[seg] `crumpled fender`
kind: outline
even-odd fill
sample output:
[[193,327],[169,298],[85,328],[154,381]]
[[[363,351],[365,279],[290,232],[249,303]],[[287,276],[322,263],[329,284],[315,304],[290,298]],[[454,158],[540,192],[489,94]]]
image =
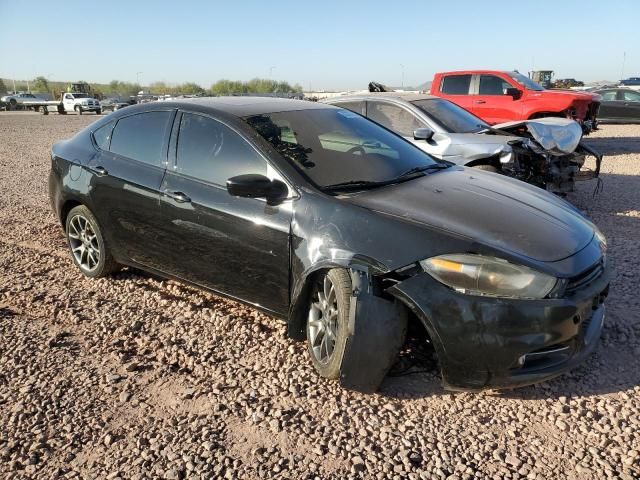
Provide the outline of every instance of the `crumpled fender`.
[[349,317],[349,333],[340,371],[340,383],[342,387],[365,393],[372,393],[376,391],[396,359],[405,339],[407,327],[407,311],[401,303],[390,299],[385,299],[374,294],[370,276],[363,270],[351,269],[352,289]]

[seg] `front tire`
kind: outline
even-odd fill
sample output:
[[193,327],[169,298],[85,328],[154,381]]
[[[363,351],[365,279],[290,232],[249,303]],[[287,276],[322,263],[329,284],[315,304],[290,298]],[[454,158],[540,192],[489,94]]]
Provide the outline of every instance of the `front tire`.
[[75,111],[80,115],[84,114],[83,113],[82,107],[78,105],[77,104],[74,108]]
[[100,109],[96,109],[98,110],[95,110],[96,115],[100,115],[102,114],[102,110]]
[[322,377],[336,380],[339,376],[348,336],[348,326],[351,292],[351,278],[345,269],[335,268],[319,276],[314,283],[309,300],[309,306],[307,322],[307,344],[309,353],[313,366]]
[[117,269],[117,265],[112,256],[103,236],[97,221],[91,211],[85,205],[79,205],[70,210],[65,223],[65,229],[68,243],[73,261],[83,274],[88,277],[95,278],[106,276]]

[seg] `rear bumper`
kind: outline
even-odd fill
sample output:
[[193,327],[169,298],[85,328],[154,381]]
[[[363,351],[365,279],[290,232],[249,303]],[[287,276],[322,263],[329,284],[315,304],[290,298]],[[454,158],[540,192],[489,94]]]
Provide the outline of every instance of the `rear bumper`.
[[534,300],[503,299],[468,295],[456,292],[441,284],[424,272],[393,286],[389,291],[408,306],[424,324],[430,336],[438,356],[445,388],[452,390],[476,390],[517,387],[550,379],[573,368],[582,362],[596,348],[604,320],[604,301],[608,293],[609,273],[605,271],[589,285],[567,298]]

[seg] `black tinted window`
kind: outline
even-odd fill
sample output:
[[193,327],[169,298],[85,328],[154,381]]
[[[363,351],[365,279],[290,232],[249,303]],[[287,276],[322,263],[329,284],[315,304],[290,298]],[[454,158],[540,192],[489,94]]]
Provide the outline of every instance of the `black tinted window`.
[[354,102],[343,102],[335,103],[334,105],[338,107],[343,108],[350,110],[359,114],[363,114],[364,101],[356,101]]
[[480,75],[479,95],[506,95],[506,89],[512,87],[509,83],[498,77],[494,75]]
[[445,76],[442,81],[441,91],[444,93],[457,95],[467,95],[469,92],[469,88],[471,80],[471,74],[467,75],[453,75]]
[[93,132],[93,136],[97,146],[103,150],[109,150],[112,132],[113,130],[114,122],[109,122]]
[[164,134],[172,112],[165,111],[163,112],[149,112],[121,118],[117,123],[113,131],[111,140],[110,151],[123,156],[154,165],[161,165],[163,160],[161,156],[164,145]]
[[216,120],[197,114],[184,113],[181,121],[178,139],[177,154],[177,171],[196,178],[221,185],[225,185],[227,180],[234,176],[253,173],[267,175],[267,162],[243,138],[231,129]]
[[474,133],[489,127],[485,122],[471,113],[455,104],[447,100],[441,99],[425,99],[411,102],[416,106],[426,113],[433,122],[441,126],[446,132],[453,133]]
[[408,111],[396,105],[378,102],[368,102],[367,117],[403,136],[412,138],[414,130],[425,126],[416,118]]

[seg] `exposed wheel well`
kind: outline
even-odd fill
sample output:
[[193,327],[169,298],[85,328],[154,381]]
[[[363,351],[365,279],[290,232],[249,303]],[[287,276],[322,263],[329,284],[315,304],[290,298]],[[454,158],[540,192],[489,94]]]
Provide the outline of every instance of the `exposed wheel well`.
[[68,214],[71,210],[77,206],[82,205],[82,203],[76,200],[67,200],[63,205],[60,211],[60,221],[63,227],[63,229],[66,228],[66,218]]
[[311,273],[307,276],[294,304],[291,309],[288,321],[288,336],[296,340],[304,340],[306,337],[306,318],[308,301],[311,289],[318,276],[327,272],[332,268],[321,268]]
[[478,159],[471,161],[464,166],[469,167],[474,167],[480,165],[489,165],[495,167],[498,171],[502,168],[498,156],[491,157]]

